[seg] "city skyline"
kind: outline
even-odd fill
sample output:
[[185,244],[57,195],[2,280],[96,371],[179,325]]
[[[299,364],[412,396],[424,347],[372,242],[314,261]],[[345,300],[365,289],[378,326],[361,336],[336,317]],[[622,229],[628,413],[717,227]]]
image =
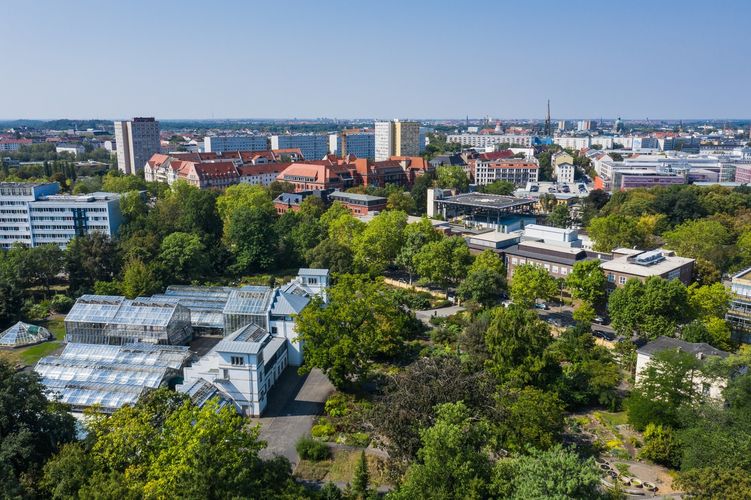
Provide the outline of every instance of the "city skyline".
[[104,118],[125,119],[135,116],[156,116],[159,120],[268,118],[365,117],[380,119],[491,117],[501,119],[544,118],[546,99],[551,99],[553,117],[611,118],[668,120],[743,119],[751,116],[751,106],[744,83],[751,79],[751,70],[746,66],[745,20],[751,12],[751,5],[729,0],[708,7],[702,2],[631,3],[628,8],[599,2],[538,2],[532,5],[480,1],[459,9],[431,2],[357,4],[335,1],[322,5],[291,1],[267,4],[143,2],[114,5],[44,1],[18,4],[6,10],[6,71],[0,84],[0,119]]

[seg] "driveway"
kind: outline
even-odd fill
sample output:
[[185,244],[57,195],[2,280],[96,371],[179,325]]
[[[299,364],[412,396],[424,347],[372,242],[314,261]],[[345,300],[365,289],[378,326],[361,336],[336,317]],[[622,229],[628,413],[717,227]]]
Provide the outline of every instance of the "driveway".
[[325,401],[335,388],[319,369],[314,369],[307,375],[301,376],[297,374],[297,367],[288,367],[271,390],[266,410],[261,418],[253,419],[253,421],[261,424],[260,438],[267,442],[267,447],[261,451],[261,457],[267,459],[277,455],[284,456],[295,466],[299,460],[294,446],[300,437],[310,433],[315,417],[322,413]]

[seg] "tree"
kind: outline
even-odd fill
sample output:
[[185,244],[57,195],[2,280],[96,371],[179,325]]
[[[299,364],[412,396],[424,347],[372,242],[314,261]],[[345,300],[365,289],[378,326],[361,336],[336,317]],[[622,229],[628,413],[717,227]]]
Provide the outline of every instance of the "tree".
[[703,258],[715,265],[719,269],[725,269],[728,260],[729,246],[732,242],[732,236],[730,232],[724,225],[717,221],[708,219],[689,220],[670,231],[663,233],[667,248],[675,250],[679,255],[692,258]]
[[76,498],[79,491],[87,484],[94,470],[94,465],[91,456],[80,442],[74,442],[63,445],[59,452],[48,460],[44,466],[43,476],[39,485],[40,489],[54,499]]
[[715,467],[707,467],[689,470],[680,474],[675,483],[676,487],[682,489],[688,497],[716,500],[744,500],[751,497],[751,472],[740,467],[729,468]]
[[550,226],[562,228],[566,228],[570,226],[572,222],[572,218],[570,210],[567,204],[557,204],[549,214],[547,218],[547,222]]
[[272,200],[276,199],[280,194],[285,193],[295,193],[295,188],[294,184],[284,181],[273,181],[268,187],[269,195]]
[[502,180],[497,180],[489,184],[481,186],[481,191],[485,193],[509,196],[513,194],[517,187],[511,182]]
[[168,271],[169,280],[178,283],[188,283],[202,275],[207,269],[209,264],[203,243],[197,235],[180,232],[170,234],[163,239],[160,248],[159,260]]
[[566,281],[573,298],[578,299],[583,301],[591,306],[596,306],[600,304],[605,295],[606,278],[600,266],[600,260],[586,260],[575,263]]
[[[573,450],[564,449],[560,444],[546,451],[533,450],[527,455],[523,455],[512,460],[513,480],[513,499],[548,498],[562,499],[567,498],[586,499],[599,497],[600,475],[592,458],[583,461]],[[502,460],[499,466],[503,466]]]
[[411,194],[415,202],[416,210],[419,213],[425,213],[427,206],[427,191],[433,184],[434,180],[432,174],[426,173],[422,175],[418,175],[415,179],[412,187]]
[[680,444],[672,428],[648,423],[643,433],[644,441],[644,445],[639,453],[639,458],[645,458],[654,462],[668,467],[675,468],[680,465]]
[[701,286],[694,284],[690,285],[687,290],[688,294],[688,301],[694,315],[700,319],[719,318],[724,318],[729,306],[730,297],[730,293],[726,287],[721,283],[713,283],[713,284]]
[[334,240],[327,238],[306,253],[306,259],[310,267],[315,268],[323,268],[328,269],[333,274],[349,273],[352,269],[354,258],[352,251],[349,247],[345,246]]
[[127,297],[132,299],[136,297],[150,295],[156,291],[159,287],[151,268],[138,259],[131,259],[124,267],[122,286],[122,293]]
[[446,189],[455,189],[461,192],[467,191],[469,184],[469,179],[463,168],[459,166],[441,166],[436,169],[438,187]]
[[145,181],[142,177],[131,175],[123,175],[118,172],[108,172],[104,177],[102,181],[102,190],[108,192],[125,193],[135,191],[144,191],[147,187]]
[[73,295],[78,295],[91,292],[96,281],[111,281],[119,270],[119,260],[116,245],[108,236],[102,233],[97,232],[91,234],[74,238],[69,244],[66,251],[66,268],[69,278],[69,287]]
[[495,308],[490,324],[484,336],[489,355],[486,365],[487,370],[500,381],[506,381],[519,385],[532,385],[543,386],[558,373],[557,365],[545,351],[552,341],[548,325],[540,320],[534,311],[525,309],[515,303],[507,308],[501,307]]
[[493,431],[498,441],[496,447],[514,452],[524,452],[529,446],[541,449],[548,449],[558,441],[564,426],[564,407],[563,403],[554,392],[546,392],[533,387],[525,387],[520,389],[514,388],[508,388],[501,391],[496,403],[495,423]]
[[404,268],[409,273],[409,283],[412,284],[413,275],[416,271],[414,258],[425,245],[429,243],[438,241],[443,237],[433,226],[430,220],[426,217],[422,217],[419,222],[408,224],[404,230],[404,242],[396,258],[396,264]]
[[409,332],[412,322],[410,317],[400,306],[381,281],[371,281],[362,275],[339,275],[337,283],[328,290],[329,301],[326,305],[320,297],[314,297],[298,317],[296,327],[300,341],[305,343],[305,364],[302,371],[317,367],[326,373],[334,385],[341,388],[352,382],[361,382],[367,377],[372,363],[377,356],[392,356],[396,354],[404,338]]
[[667,333],[672,335],[679,323],[686,320],[689,309],[686,287],[678,280],[667,280],[654,276],[643,282],[636,279],[629,279],[623,287],[615,290],[610,296],[608,303],[608,308],[612,321],[613,327],[622,335],[629,336],[636,334],[651,339]]
[[226,225],[231,219],[234,212],[241,208],[246,209],[254,208],[274,212],[273,201],[267,190],[260,186],[243,183],[230,186],[216,200],[216,208],[219,215]]
[[388,195],[387,202],[387,210],[397,210],[409,213],[414,212],[416,208],[415,201],[409,192],[401,191],[395,191]]
[[355,265],[357,269],[375,276],[382,274],[385,269],[394,262],[404,242],[404,230],[407,224],[407,214],[401,211],[391,210],[380,213],[370,221],[355,242]]
[[640,218],[615,214],[613,215],[602,216],[591,219],[588,229],[588,233],[595,242],[594,247],[595,251],[609,252],[618,247],[624,247],[628,248],[643,247],[649,242],[649,233],[644,229],[640,228],[639,224]]
[[466,278],[462,281],[457,290],[457,295],[464,300],[472,300],[483,305],[488,305],[498,301],[501,293],[505,288],[506,284],[506,278],[505,267],[502,260],[496,253],[491,250],[486,250],[478,256],[477,256],[469,268]]
[[448,296],[450,286],[458,284],[466,275],[470,259],[469,249],[464,239],[458,235],[429,243],[423,246],[418,253],[414,255],[413,260],[417,273],[425,280],[440,284]]
[[434,425],[420,432],[422,447],[418,453],[418,461],[409,467],[400,486],[391,496],[396,499],[433,498],[485,498],[490,476],[491,466],[487,455],[482,449],[488,424],[473,419],[469,410],[462,402],[444,404],[437,407],[438,416]]
[[225,236],[231,252],[235,255],[236,263],[234,267],[238,272],[253,272],[270,269],[274,264],[277,236],[272,229],[274,220],[274,214],[265,208],[243,206],[232,211],[229,221],[225,227]]
[[340,245],[348,247],[354,252],[356,249],[356,244],[367,226],[364,222],[356,218],[345,208],[346,213],[340,214],[337,217],[326,222],[327,216],[338,202],[335,202],[329,210],[322,217],[320,221],[327,228],[328,234],[328,238],[336,242]]
[[462,401],[470,408],[488,407],[490,403],[492,387],[480,372],[468,372],[457,357],[453,356],[423,357],[403,370],[390,377],[383,394],[374,407],[370,420],[376,431],[380,446],[387,450],[391,459],[401,465],[405,465],[416,457],[420,446],[420,429],[430,427],[435,423],[437,407],[442,404]]
[[369,483],[369,474],[365,451],[362,450],[357,463],[355,467],[352,484],[352,491],[357,499],[364,499],[368,497]]
[[700,365],[696,357],[690,353],[672,350],[668,349],[655,353],[641,373],[639,381],[635,388],[625,402],[629,421],[636,429],[641,430],[651,423],[674,427],[678,424],[678,413],[682,406],[693,403],[699,399],[694,383],[694,375],[699,371]]
[[514,303],[526,308],[531,307],[537,299],[548,301],[558,293],[558,286],[554,278],[552,278],[544,268],[530,264],[525,264],[515,267],[510,287],[511,297]]
[[74,440],[76,435],[75,421],[64,405],[47,399],[45,395],[46,389],[42,384],[37,374],[33,372],[20,372],[0,359],[0,441],[0,482],[3,486],[3,495],[9,497],[34,497],[31,489],[39,478],[44,462],[65,444]]

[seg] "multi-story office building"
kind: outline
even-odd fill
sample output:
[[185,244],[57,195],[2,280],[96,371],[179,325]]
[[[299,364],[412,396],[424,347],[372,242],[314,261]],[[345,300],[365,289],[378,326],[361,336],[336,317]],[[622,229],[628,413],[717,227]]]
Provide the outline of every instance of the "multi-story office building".
[[555,165],[554,172],[556,179],[559,183],[570,184],[574,184],[575,172],[575,167],[571,163],[567,163],[558,163]]
[[345,157],[352,154],[358,158],[375,159],[375,133],[371,130],[347,129],[338,134],[331,134],[329,137],[329,149],[334,153],[341,157]]
[[55,183],[36,184],[28,183],[0,183],[0,247],[6,249],[18,242],[31,247],[46,244],[56,244],[64,249],[73,237],[99,232],[112,236],[116,233],[121,223],[120,202],[120,194],[99,192],[83,195],[59,195],[59,185]]
[[382,161],[387,160],[393,156],[419,156],[420,152],[425,147],[420,145],[420,124],[416,122],[394,120],[392,121],[375,121],[375,161]]
[[117,148],[118,168],[121,172],[130,175],[138,174],[143,171],[144,166],[153,154],[160,152],[159,122],[152,118],[135,118],[129,121],[115,121],[115,136]]
[[205,152],[222,153],[226,151],[264,151],[269,149],[269,141],[266,136],[254,135],[246,135],[242,136],[208,136],[204,137],[204,148]]
[[270,137],[271,150],[299,148],[304,158],[308,160],[320,160],[326,156],[329,152],[329,135],[300,134],[292,135],[275,135]]
[[612,288],[624,286],[628,280],[634,278],[645,282],[648,278],[656,276],[667,280],[678,279],[686,285],[691,284],[694,263],[694,259],[676,256],[672,251],[660,249],[648,251],[624,248],[613,249],[612,259],[602,263],[601,267],[607,278],[608,286]]

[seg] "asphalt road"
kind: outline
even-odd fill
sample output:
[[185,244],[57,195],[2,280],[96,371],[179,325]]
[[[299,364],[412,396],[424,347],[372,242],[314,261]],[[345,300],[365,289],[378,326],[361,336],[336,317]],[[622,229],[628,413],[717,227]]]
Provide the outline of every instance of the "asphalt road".
[[334,389],[327,377],[319,370],[315,369],[303,377],[297,374],[297,367],[288,367],[271,390],[267,407],[262,417],[252,420],[261,424],[260,438],[267,442],[267,446],[260,454],[262,458],[271,458],[277,455],[285,456],[295,467],[299,459],[294,445],[300,437],[310,433],[315,417],[323,412],[325,401]]

